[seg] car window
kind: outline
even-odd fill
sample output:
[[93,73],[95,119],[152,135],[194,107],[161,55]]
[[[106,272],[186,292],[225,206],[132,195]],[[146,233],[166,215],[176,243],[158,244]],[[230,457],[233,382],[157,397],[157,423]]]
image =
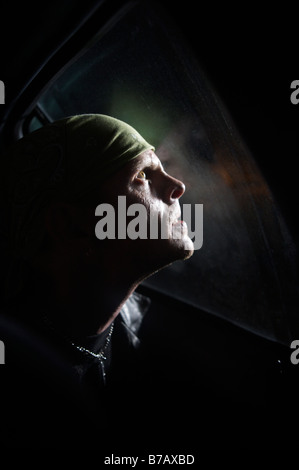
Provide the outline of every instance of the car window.
[[26,128],[31,131],[50,121],[77,113],[97,113],[108,114],[128,122],[156,147],[156,151],[169,173],[183,180],[187,189],[181,200],[181,204],[203,205],[203,244],[188,261],[176,263],[145,281],[146,285],[229,321],[262,336],[287,344],[298,330],[295,307],[298,297],[294,263],[294,247],[290,235],[269,188],[254,159],[238,133],[220,99],[205,76],[193,54],[191,48],[168,18],[157,9],[137,5],[127,8],[94,37],[51,81],[37,100]]

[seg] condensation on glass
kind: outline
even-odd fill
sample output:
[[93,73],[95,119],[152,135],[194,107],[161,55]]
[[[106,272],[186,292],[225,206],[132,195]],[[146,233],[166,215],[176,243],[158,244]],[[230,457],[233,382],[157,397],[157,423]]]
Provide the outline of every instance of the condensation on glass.
[[[191,51],[178,32],[161,13],[153,8],[137,5],[129,9],[96,36],[64,70],[55,77],[37,103],[37,109],[52,120],[78,113],[99,113],[108,114],[128,122],[157,147],[156,151],[169,173],[183,180],[186,186],[186,193],[181,199],[182,203],[203,204],[203,246],[187,262],[177,262],[148,279],[145,284],[260,335],[289,345],[291,338],[298,336],[299,328],[297,317],[298,291],[293,263],[294,249],[290,236],[269,189],[246,146],[239,136],[220,100],[203,74]],[[30,123],[30,131],[41,125],[35,116]]]

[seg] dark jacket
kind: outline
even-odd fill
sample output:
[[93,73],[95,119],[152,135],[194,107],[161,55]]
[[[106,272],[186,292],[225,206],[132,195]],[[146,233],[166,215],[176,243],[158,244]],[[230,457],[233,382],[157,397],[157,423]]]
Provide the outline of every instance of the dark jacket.
[[[127,408],[122,406],[122,399],[125,400],[126,390],[131,389],[138,378],[140,363],[137,352],[140,344],[138,333],[150,301],[140,294],[134,293],[125,305],[115,321],[113,334],[111,340],[111,350],[110,365],[107,371],[107,382],[104,386],[97,360],[91,361],[75,349],[66,344],[51,331],[46,328],[38,332],[27,325],[11,321],[6,315],[0,315],[0,338],[5,346],[5,364],[0,366],[0,396],[2,405],[1,422],[1,443],[6,447],[42,448],[95,447],[99,447],[98,433],[103,427],[108,429],[112,422],[116,422]],[[110,442],[106,434],[101,436],[101,446],[106,448]]]

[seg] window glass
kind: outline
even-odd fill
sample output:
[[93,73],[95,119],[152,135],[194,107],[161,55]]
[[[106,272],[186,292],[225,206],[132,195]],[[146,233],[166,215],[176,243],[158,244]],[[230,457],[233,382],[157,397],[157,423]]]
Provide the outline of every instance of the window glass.
[[[203,245],[187,262],[178,262],[148,279],[145,284],[268,338],[289,344],[289,340],[298,330],[295,307],[298,296],[293,263],[293,245],[283,220],[277,209],[271,193],[253,158],[239,136],[220,100],[204,76],[192,53],[171,23],[153,8],[138,5],[128,9],[96,36],[90,44],[57,75],[37,102],[39,109],[52,120],[77,113],[99,113],[108,114],[123,120],[135,127],[145,138],[156,146],[156,151],[169,173],[183,180],[187,191],[181,199],[181,204],[203,204]],[[42,123],[34,118],[28,129],[37,128]]]

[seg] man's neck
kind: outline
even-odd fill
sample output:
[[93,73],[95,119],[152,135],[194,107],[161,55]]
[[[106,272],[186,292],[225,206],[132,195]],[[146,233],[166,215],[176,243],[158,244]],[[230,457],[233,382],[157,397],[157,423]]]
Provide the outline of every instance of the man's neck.
[[73,338],[83,336],[87,336],[101,333],[111,324],[120,312],[123,305],[139,284],[140,283],[131,279],[122,272],[120,277],[115,270],[102,270],[99,275],[89,275],[72,272],[64,273],[60,271],[59,276],[55,277],[55,280],[49,296],[48,313],[56,327],[69,336]]

